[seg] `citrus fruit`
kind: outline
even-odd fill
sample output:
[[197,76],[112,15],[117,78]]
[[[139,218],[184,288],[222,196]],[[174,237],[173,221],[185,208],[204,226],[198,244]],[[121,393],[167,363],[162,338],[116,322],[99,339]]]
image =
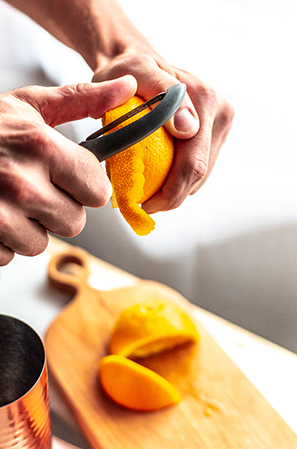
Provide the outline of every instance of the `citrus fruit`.
[[109,349],[110,353],[132,358],[147,357],[173,348],[179,345],[189,342],[196,342],[200,339],[196,326],[190,317],[183,308],[172,302],[161,299],[155,299],[138,303],[122,311],[115,323],[112,332],[110,340]]
[[158,410],[179,403],[181,399],[175,388],[165,379],[151,370],[127,358],[117,355],[109,355],[102,358],[100,362],[99,376],[101,384],[106,394],[115,402],[127,408],[135,410],[144,411]]
[[[149,234],[155,228],[155,221],[139,206],[151,197],[162,188],[168,175],[172,165],[174,157],[174,140],[163,126],[152,134],[133,146],[117,154],[106,160],[106,170],[111,182],[113,188],[112,201],[113,207],[118,207],[122,215],[136,233],[141,236]],[[107,112],[102,119],[104,126],[143,103],[141,98],[134,96],[128,103]],[[130,123],[149,112],[149,108],[119,125],[111,131],[113,131]]]

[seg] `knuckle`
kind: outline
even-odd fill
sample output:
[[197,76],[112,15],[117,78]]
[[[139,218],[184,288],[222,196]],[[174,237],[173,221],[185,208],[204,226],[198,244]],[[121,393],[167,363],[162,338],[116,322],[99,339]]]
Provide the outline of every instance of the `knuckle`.
[[178,208],[189,194],[191,194],[191,191],[199,185],[203,180],[206,176],[208,171],[208,164],[202,159],[195,158],[191,163],[186,166],[181,174],[182,183],[184,186],[184,188],[177,192],[176,190],[173,196],[171,191],[166,189],[162,190],[162,198],[164,206],[164,210],[170,210]]
[[195,159],[195,160],[190,168],[190,174],[191,184],[194,185],[199,182],[205,177],[207,173],[208,167],[207,163],[204,160],[200,159]]
[[16,201],[19,202],[18,198],[23,194],[22,189],[23,191],[23,180],[19,173],[15,163],[12,161],[6,161],[5,167],[3,163],[2,169],[0,175],[0,185],[1,189],[2,197],[6,197],[10,199],[11,202],[15,203]]
[[0,266],[5,266],[9,264],[12,260],[14,257],[14,255],[15,253],[4,245],[0,243]]
[[5,189],[7,196],[9,196],[12,203],[16,205],[24,207],[31,206],[38,201],[40,194],[38,187],[31,181],[22,176],[18,173],[11,173],[6,175],[6,180],[1,182],[2,186],[5,184]]
[[35,245],[27,249],[28,253],[23,255],[34,256],[38,255],[40,254],[45,251],[45,250],[47,247],[49,239],[47,232],[46,233],[45,229],[43,234],[40,233],[38,237],[38,238],[35,239]]
[[40,123],[36,124],[28,121],[23,121],[22,125],[16,134],[13,143],[13,147],[17,149],[20,161],[28,159],[33,161],[40,160],[45,161],[47,157],[47,153],[49,146],[49,142],[51,138],[49,134],[51,128],[44,124]]
[[74,93],[81,94],[83,94],[84,95],[88,89],[89,85],[88,83],[79,83],[75,85],[74,85],[73,89]]
[[204,105],[214,108],[217,103],[217,95],[214,89],[208,84],[202,81],[198,87],[197,92],[200,98]]
[[31,257],[39,254],[46,249],[48,242],[48,235],[45,229],[35,222],[30,220],[30,226],[26,228],[26,231],[21,238],[19,232],[20,229],[19,222],[15,214],[9,208],[2,205],[0,213],[0,241],[4,243],[0,243],[0,266],[7,258],[7,264],[13,257],[15,252],[22,255]]
[[93,207],[100,208],[106,205],[109,201],[111,197],[112,191],[111,185],[110,183],[106,184],[101,183],[100,188],[94,191],[93,189],[93,194],[89,196],[88,202],[88,206]]
[[173,197],[172,194],[170,192],[162,191],[162,206],[161,210],[166,211],[177,209],[181,204],[183,201],[185,199],[178,194],[175,194]]
[[10,234],[12,230],[12,224],[10,215],[8,210],[6,207],[2,206],[1,208],[0,215],[0,240],[4,240],[6,236]]
[[86,221],[86,215],[85,211],[83,207],[77,207],[71,216],[64,217],[63,221],[59,220],[55,222],[61,224],[55,230],[51,230],[58,235],[62,237],[72,238],[78,235],[83,229],[85,225]]
[[153,65],[155,66],[156,64],[153,59],[149,55],[143,54],[136,54],[127,52],[126,54],[118,57],[113,61],[111,66],[108,67],[108,74],[113,78],[122,76],[128,74],[136,74],[142,72],[144,67],[146,71]]
[[231,104],[225,101],[218,115],[218,120],[221,128],[224,129],[228,128],[231,124],[234,118],[234,109]]
[[36,202],[36,195],[38,195],[38,191],[26,180],[19,178],[17,183],[13,186],[13,193],[14,201],[17,205],[26,207],[27,205],[31,205]]
[[22,255],[29,257],[33,257],[38,255],[45,251],[47,247],[49,238],[47,233],[46,230],[39,227],[38,231],[34,233],[34,238],[30,238],[30,240],[28,244],[25,240],[21,242],[20,243],[18,249],[17,247],[17,252]]
[[148,67],[152,64],[156,65],[153,59],[153,58],[146,54],[136,53],[138,54],[128,53],[127,55],[119,58],[118,60],[118,64],[119,64],[130,69],[131,71],[131,66],[135,68],[140,67]]
[[50,126],[48,126],[45,124],[39,124],[29,128],[29,130],[27,139],[30,150],[32,149],[32,155],[38,156],[44,161],[48,150],[50,147],[49,143],[51,142],[52,138],[51,132],[53,132]]

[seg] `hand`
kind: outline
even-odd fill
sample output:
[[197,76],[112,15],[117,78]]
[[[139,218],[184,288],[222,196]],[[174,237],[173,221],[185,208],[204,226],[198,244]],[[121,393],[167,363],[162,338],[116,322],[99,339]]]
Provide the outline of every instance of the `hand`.
[[69,140],[52,128],[60,124],[88,117],[99,118],[108,110],[126,102],[134,95],[137,86],[134,77],[129,76],[107,82],[48,88],[31,86],[0,95],[0,266],[8,264],[16,253],[29,256],[37,255],[46,248],[48,241],[47,231],[66,237],[76,236],[83,228],[85,223],[85,212],[83,206],[98,207],[105,205],[110,198],[111,190],[109,181],[96,157],[89,151]]
[[230,130],[233,118],[233,109],[228,102],[216,94],[212,88],[198,79],[194,75],[169,65],[149,47],[145,43],[138,54],[135,49],[108,61],[95,71],[93,81],[101,81],[115,78],[127,74],[131,74],[136,78],[138,85],[137,94],[147,100],[161,92],[166,90],[172,85],[183,81],[187,86],[187,95],[181,106],[175,115],[166,125],[167,129],[176,139],[176,154],[174,163],[169,176],[163,188],[143,205],[143,209],[149,213],[173,209],[179,206],[187,196],[195,193],[202,185],[210,174],[222,145]]

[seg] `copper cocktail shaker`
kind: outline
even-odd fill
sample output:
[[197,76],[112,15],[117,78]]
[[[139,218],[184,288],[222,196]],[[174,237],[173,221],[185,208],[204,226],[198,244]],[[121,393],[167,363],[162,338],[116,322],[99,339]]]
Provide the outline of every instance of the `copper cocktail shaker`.
[[18,448],[27,449],[51,449],[51,430],[48,389],[48,380],[44,346],[38,334],[29,326],[18,319],[5,315],[0,315],[0,449]]

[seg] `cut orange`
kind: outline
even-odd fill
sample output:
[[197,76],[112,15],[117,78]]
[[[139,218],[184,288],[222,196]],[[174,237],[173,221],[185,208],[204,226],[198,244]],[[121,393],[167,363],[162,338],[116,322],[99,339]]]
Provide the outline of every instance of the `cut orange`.
[[101,384],[106,394],[114,401],[124,407],[135,410],[146,411],[158,410],[169,406],[178,404],[181,400],[180,396],[176,390],[168,381],[151,370],[136,363],[124,357],[116,355],[109,355],[102,358],[100,364],[99,376]]
[[191,342],[197,342],[200,338],[196,327],[193,321],[183,308],[172,302],[161,299],[155,299],[138,303],[129,308],[125,309],[120,315],[115,323],[112,333],[109,347],[110,353],[132,358],[147,357],[173,348],[179,345]]
[[[137,234],[142,236],[150,233],[155,228],[155,221],[139,206],[151,197],[162,188],[167,178],[173,162],[174,156],[174,140],[163,126],[152,134],[133,146],[118,154],[109,158],[106,162],[106,170],[111,182],[113,188],[112,201],[113,207],[118,207],[123,216]],[[103,116],[103,124],[104,126],[143,103],[143,100],[135,95],[129,102],[119,107],[109,111]],[[146,110],[129,119],[111,131],[111,132],[130,123],[146,114],[150,110]]]

